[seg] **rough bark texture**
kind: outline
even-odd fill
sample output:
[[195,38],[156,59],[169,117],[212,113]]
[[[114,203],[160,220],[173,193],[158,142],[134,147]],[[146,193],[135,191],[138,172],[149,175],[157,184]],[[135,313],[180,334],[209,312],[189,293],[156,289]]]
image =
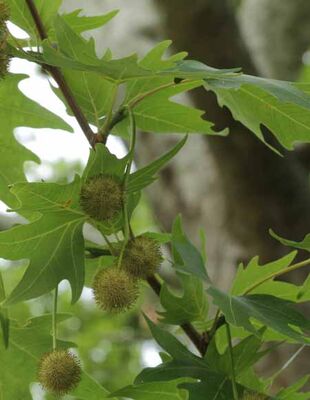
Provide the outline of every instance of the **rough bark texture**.
[[[220,286],[227,287],[231,281],[237,259],[245,260],[259,253],[262,261],[269,261],[288,251],[267,235],[270,227],[280,234],[297,240],[310,230],[310,193],[307,169],[303,167],[295,153],[291,153],[284,158],[280,158],[265,147],[244,126],[233,120],[229,112],[219,107],[213,94],[195,90],[191,97],[196,106],[205,110],[208,119],[213,120],[218,130],[229,126],[230,134],[228,138],[192,136],[184,151],[165,169],[159,180],[150,190],[150,200],[159,223],[166,229],[170,229],[172,220],[178,212],[182,213],[188,234],[197,242],[199,226],[207,231],[207,246],[210,274]],[[253,62],[245,43],[251,48],[249,29],[253,27],[243,19],[241,35],[231,0],[192,0],[189,5],[188,0],[154,0],[153,4],[159,7],[162,13],[160,21],[151,1],[131,0],[130,3],[115,0],[107,4],[90,1],[87,6],[89,12],[98,13],[105,9],[118,6],[123,10],[120,16],[106,28],[105,34],[97,38],[101,52],[107,43],[114,42],[118,56],[138,49],[143,51],[152,44],[153,39],[172,38],[176,50],[187,50],[191,58],[196,59],[218,68],[240,66],[248,73],[262,73],[282,77],[290,70],[289,78],[296,75],[304,42],[298,46],[298,63],[296,59],[295,44],[290,47],[293,51],[287,54],[287,63],[282,72],[278,71],[282,63],[270,61],[271,65],[263,71],[262,63]],[[146,163],[159,154],[176,140],[173,136],[145,135],[140,136],[138,154],[140,163]],[[278,14],[282,14],[282,7],[299,7],[302,1],[282,0],[277,1],[243,0],[243,15],[253,13],[252,24],[262,11]],[[291,11],[292,20],[285,14],[286,19],[284,32],[295,32],[296,14]],[[254,35],[267,36],[264,40],[268,42],[267,30],[258,23]],[[278,8],[260,9],[262,3],[277,3]],[[68,0],[66,4],[76,9],[83,1]],[[274,51],[265,50],[265,58],[273,58]],[[310,13],[310,3],[304,0],[303,7]],[[277,43],[283,43],[282,51],[286,52],[285,41],[278,38]],[[298,27],[306,22],[301,13]],[[299,368],[301,372],[306,369],[301,362]],[[273,21],[274,15],[268,14],[269,21]],[[159,25],[165,33],[160,37]],[[256,53],[253,46],[252,56]],[[290,380],[295,374],[291,372]]]
[[297,80],[304,52],[309,48],[310,39],[310,6],[308,0],[243,0],[239,15],[239,20],[243,38],[260,74],[269,77],[278,79],[291,80]]

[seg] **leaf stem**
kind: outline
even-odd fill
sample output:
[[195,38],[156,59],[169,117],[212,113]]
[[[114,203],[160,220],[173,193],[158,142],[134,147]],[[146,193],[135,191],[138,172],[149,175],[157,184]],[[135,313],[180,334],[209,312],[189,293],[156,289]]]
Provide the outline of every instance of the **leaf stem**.
[[55,351],[57,347],[57,312],[58,294],[58,285],[57,285],[54,292],[54,297],[52,315],[52,330],[53,346],[53,350]]
[[278,271],[269,275],[258,282],[257,282],[244,291],[243,295],[245,295],[249,293],[264,283],[272,279],[276,278],[285,274],[296,270],[304,267],[310,265],[310,258],[305,260],[298,263],[292,265],[280,271]]
[[226,321],[226,331],[227,335],[228,347],[230,358],[231,369],[232,379],[232,385],[234,400],[239,400],[239,397],[237,389],[236,381],[235,370],[233,354],[232,340],[230,328],[229,324]]
[[126,245],[129,239],[129,235],[131,234],[131,230],[130,225],[128,213],[128,208],[126,192],[127,187],[131,168],[133,160],[136,141],[136,128],[135,119],[132,110],[128,108],[128,112],[130,121],[131,133],[131,140],[129,152],[129,157],[123,181],[123,189],[124,193],[123,204],[124,231],[124,239],[120,254],[118,261],[118,268],[120,268],[122,261]]
[[115,251],[112,244],[108,238],[107,235],[106,235],[102,233],[104,239],[107,244],[112,255],[115,256]]
[[[51,75],[54,79],[58,85],[62,93],[81,128],[88,141],[93,148],[100,137],[94,133],[90,127],[88,122],[85,116],[77,102],[60,69],[56,67],[44,65],[44,67]],[[48,39],[47,33],[41,18],[35,4],[33,0],[25,0],[34,22],[40,38],[42,41]]]
[[[169,83],[159,86],[149,91],[136,96],[132,100],[128,102],[127,106],[131,109],[132,109],[136,106],[142,101],[146,98],[163,90],[167,88],[179,85],[181,85],[174,82],[169,82]],[[185,83],[196,82],[201,82],[201,79],[199,80],[184,79],[181,84]]]

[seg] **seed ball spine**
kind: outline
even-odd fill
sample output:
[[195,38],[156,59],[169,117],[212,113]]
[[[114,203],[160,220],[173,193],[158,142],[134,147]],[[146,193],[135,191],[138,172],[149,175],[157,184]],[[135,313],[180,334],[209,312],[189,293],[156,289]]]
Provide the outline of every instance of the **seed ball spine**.
[[115,267],[100,270],[96,275],[93,284],[93,291],[95,300],[99,308],[105,311],[117,313],[125,311],[131,308],[135,303],[139,294],[137,283],[134,279],[123,270],[118,269]]
[[162,261],[162,254],[160,248],[160,244],[155,240],[151,238],[144,235],[142,235],[130,240],[126,246],[122,264],[123,268],[131,275],[136,278],[141,279],[146,279],[151,276],[158,271]]
[[81,379],[81,369],[79,361],[75,355],[66,350],[54,350],[54,351],[44,354],[41,358],[38,369],[38,379],[43,389],[57,396],[61,396],[67,394],[77,387]]
[[89,179],[82,187],[80,194],[80,205],[86,214],[98,221],[107,221],[112,219],[119,213],[121,212],[123,203],[123,190],[120,181],[114,176],[100,174]]

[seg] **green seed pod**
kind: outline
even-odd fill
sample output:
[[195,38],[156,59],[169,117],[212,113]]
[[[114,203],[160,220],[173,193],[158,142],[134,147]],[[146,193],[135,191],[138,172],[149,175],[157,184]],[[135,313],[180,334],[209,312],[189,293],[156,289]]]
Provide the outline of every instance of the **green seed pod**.
[[38,374],[38,379],[43,388],[47,391],[59,396],[69,393],[72,390],[78,385],[81,379],[81,368],[78,360],[76,356],[66,350],[56,350],[43,355],[39,363]]
[[0,2],[0,23],[3,23],[9,19],[10,15],[9,7],[8,6],[5,2],[1,1]]
[[123,259],[122,266],[129,274],[136,278],[145,279],[150,276],[154,274],[159,268],[162,261],[162,256],[159,243],[155,240],[151,238],[141,235],[129,241],[126,247]]
[[85,213],[98,221],[106,221],[116,216],[122,210],[123,196],[123,191],[120,183],[115,177],[107,175],[101,174],[89,179],[82,187],[80,195],[80,204]]
[[100,270],[95,276],[93,284],[93,291],[96,302],[100,309],[110,312],[121,312],[131,308],[134,304],[139,294],[138,287],[136,281],[124,271],[114,268]]

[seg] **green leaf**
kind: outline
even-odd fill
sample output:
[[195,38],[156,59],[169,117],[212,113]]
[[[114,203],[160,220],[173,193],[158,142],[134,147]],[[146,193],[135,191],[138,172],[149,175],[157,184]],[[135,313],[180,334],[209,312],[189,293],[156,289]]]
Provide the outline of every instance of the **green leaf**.
[[74,32],[79,33],[85,32],[91,30],[101,27],[107,23],[118,14],[119,10],[114,10],[106,14],[102,15],[88,16],[80,15],[83,10],[81,9],[76,9],[70,13],[62,15],[62,17],[71,28]]
[[[179,386],[189,391],[189,396],[188,400],[227,400],[233,399],[232,385],[230,380],[226,377],[222,375],[211,373],[205,381],[197,383],[186,383]],[[242,390],[240,387],[240,392]],[[239,388],[239,385],[236,386]]]
[[[176,54],[165,59],[163,59],[164,54],[170,46],[172,42],[169,40],[167,40],[159,43],[147,53],[139,63],[140,66],[149,70],[155,71],[162,71],[175,66],[176,62],[186,57],[187,53],[184,52]],[[140,96],[153,90],[157,90],[157,88],[161,86],[169,83],[173,83],[173,77],[158,76],[154,76],[153,78],[146,77],[145,79],[139,79],[128,82],[126,90],[126,96],[124,100],[124,104],[128,104],[128,102]]]
[[257,330],[249,319],[253,319],[295,341],[301,343],[309,344],[310,340],[303,333],[310,329],[310,321],[292,307],[294,303],[290,301],[280,299],[274,296],[261,294],[244,296],[231,296],[221,291],[214,287],[209,287],[208,292],[213,298],[214,302],[221,310],[225,316],[226,320],[232,325],[242,327],[250,332],[260,336]]
[[72,128],[61,119],[38,104],[24,96],[18,88],[19,83],[29,76],[19,75],[8,75],[5,79],[0,82],[0,117],[1,121],[0,136],[0,167],[1,171],[0,178],[0,199],[10,206],[15,207],[17,203],[15,197],[9,191],[8,185],[16,182],[25,180],[23,169],[24,162],[28,160],[38,162],[40,161],[37,156],[17,142],[13,135],[13,131],[17,127],[48,128],[61,129],[72,132]]
[[[62,71],[66,81],[70,88],[77,102],[90,123],[95,124],[99,130],[104,121],[105,115],[112,111],[113,104],[116,93],[117,85],[110,82],[97,73],[91,72],[83,72],[64,68]],[[88,41],[75,32],[69,25],[67,19],[59,16],[53,20],[59,49],[65,54],[73,58],[81,61],[86,60],[97,60],[94,39]],[[58,88],[53,88],[54,92],[66,103],[62,93]],[[67,107],[68,114],[72,115],[71,107]]]
[[172,159],[181,149],[184,145],[186,143],[187,137],[185,137],[171,150],[150,164],[138,170],[130,175],[127,189],[129,193],[130,192],[135,192],[140,190],[154,182],[157,178],[155,174],[162,168],[164,167],[166,163]]
[[182,344],[170,333],[162,329],[156,325],[145,315],[143,315],[151,331],[153,337],[160,346],[176,360],[195,362],[199,364],[203,364],[203,361],[192,353]]
[[145,383],[146,384],[128,386],[118,391],[113,393],[109,396],[119,396],[137,400],[157,400],[160,398],[167,400],[187,400],[187,395],[185,391],[178,388],[180,380],[176,381],[165,382]]
[[[37,31],[28,7],[26,1],[22,0],[6,0],[7,3],[10,9],[10,21],[12,22],[27,32],[32,39],[34,39],[38,36]],[[57,13],[60,6],[62,2],[62,0],[47,1],[43,0],[33,0],[34,4],[38,11],[43,24],[48,31],[52,25],[52,21],[54,17]]]
[[[192,81],[190,82],[182,82],[159,90],[151,95],[147,96],[134,107],[133,110],[137,127],[144,132],[167,133],[190,133],[213,134],[219,134],[212,130],[213,124],[207,121],[202,119],[204,111],[183,105],[169,99],[181,93],[185,93],[202,85],[204,81]],[[128,120],[124,120],[119,124],[118,129],[124,129],[121,125],[128,124]]]
[[228,107],[235,119],[241,122],[251,130],[262,141],[267,144],[261,130],[261,125],[267,126],[275,136],[281,144],[289,150],[293,149],[293,145],[298,142],[310,142],[310,96],[298,89],[294,84],[287,82],[271,80],[245,75],[234,77],[225,77],[221,80],[206,80],[206,89],[214,91],[216,94],[220,105]]
[[166,311],[157,313],[163,318],[161,322],[168,324],[180,325],[187,322],[200,321],[206,321],[208,313],[208,303],[203,283],[201,280],[196,277],[180,273],[178,275],[182,282],[183,294],[182,296],[176,296],[169,290],[167,284],[163,283],[160,294],[160,302]]
[[[233,282],[231,292],[234,295],[241,295],[247,291],[252,286],[273,274],[278,272],[290,265],[296,256],[297,252],[294,251],[278,260],[269,263],[263,266],[259,264],[259,257],[254,257],[245,268],[242,263],[238,269],[237,273]],[[265,293],[264,288],[264,283],[253,290],[253,293]],[[273,284],[277,284],[274,281]]]
[[65,185],[50,183],[22,183],[14,185],[12,191],[21,203],[21,212],[28,211],[37,212],[37,218],[29,224],[16,226],[9,230],[0,233],[0,253],[2,257],[13,260],[26,259],[30,260],[28,267],[22,279],[6,300],[7,305],[39,296],[55,288],[58,283],[65,279],[69,280],[72,291],[72,302],[77,301],[80,296],[84,282],[84,241],[82,233],[83,224],[86,219],[85,215],[79,210],[79,201],[80,181],[77,177],[71,184]]
[[[32,400],[30,393],[29,387],[32,382],[36,381],[38,362],[41,356],[45,353],[52,350],[52,338],[50,334],[52,319],[51,315],[44,315],[29,320],[25,325],[20,326],[15,323],[12,326],[11,331],[10,348],[6,351],[0,344],[0,356],[1,364],[6,366],[1,369],[0,380],[0,390],[1,400]],[[78,387],[73,393],[81,400],[97,400],[104,397],[108,392],[84,371],[82,372],[82,380]],[[69,342],[57,341],[57,348],[67,348],[75,346],[74,344]],[[69,317],[68,315],[59,314],[57,317],[59,323]]]
[[121,159],[119,159],[108,150],[107,147],[100,143],[95,146],[95,149],[91,149],[87,165],[83,173],[82,179],[84,182],[88,179],[92,177],[100,174],[104,174],[116,176],[121,179],[123,177],[126,166],[128,160],[127,156]]
[[298,391],[309,382],[309,375],[306,375],[297,381],[296,383],[289,387],[281,390],[276,396],[276,400],[309,400],[310,398],[310,392],[300,392]]
[[310,234],[307,234],[302,241],[298,242],[286,239],[283,238],[279,236],[274,232],[271,230],[269,231],[272,237],[273,237],[284,245],[286,246],[293,247],[299,249],[305,250],[310,252]]
[[[104,15],[88,16],[81,16],[82,9],[77,9],[70,13],[62,16],[66,22],[70,25],[71,29],[77,33],[81,33],[87,31],[99,28],[111,20],[118,12],[117,10],[112,11]],[[27,4],[24,0],[7,0],[6,2],[10,8],[10,20],[15,24],[28,33],[31,39],[31,43],[35,43],[38,39],[38,34]],[[43,24],[51,41],[55,39],[55,31],[53,25],[53,19],[57,14],[61,5],[62,0],[47,1],[43,0],[34,0],[34,3],[38,11]]]
[[175,264],[174,267],[178,270],[184,273],[192,274],[199,278],[208,282],[210,282],[210,279],[206,271],[203,258],[201,254],[187,238],[183,231],[181,218],[179,215],[175,220],[173,225],[172,234],[172,243],[174,260]]

